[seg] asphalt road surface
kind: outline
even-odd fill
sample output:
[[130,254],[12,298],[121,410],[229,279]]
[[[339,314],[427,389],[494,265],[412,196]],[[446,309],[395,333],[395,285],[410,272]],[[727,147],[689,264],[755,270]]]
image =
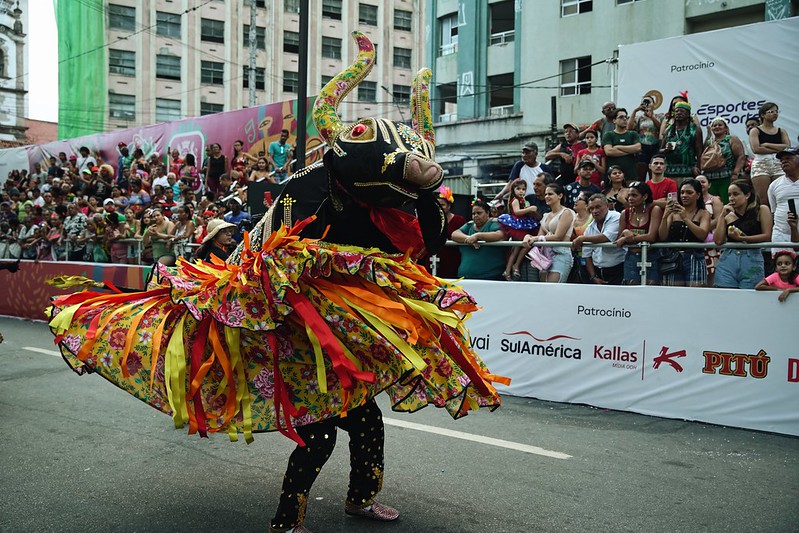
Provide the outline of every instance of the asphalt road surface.
[[[431,407],[412,415],[390,412],[384,396],[380,402],[386,418],[386,476],[379,500],[398,508],[403,513],[396,523],[380,524],[346,516],[342,511],[349,467],[345,433],[312,491],[305,525],[316,533],[335,532],[656,532],[665,531],[799,532],[799,439],[790,437],[507,396],[500,411],[473,413],[459,422]],[[214,531],[267,531],[292,443],[278,434],[257,434],[253,444],[233,443],[220,434],[204,440],[172,427],[172,420],[94,375],[78,377],[60,360],[45,324],[0,318],[0,331],[6,337],[0,348],[0,531],[151,532]]]

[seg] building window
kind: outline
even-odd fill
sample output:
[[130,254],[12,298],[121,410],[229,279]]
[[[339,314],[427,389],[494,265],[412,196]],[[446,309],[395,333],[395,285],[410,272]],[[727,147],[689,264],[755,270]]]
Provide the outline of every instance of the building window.
[[362,81],[358,86],[358,102],[376,102],[377,90],[377,82]]
[[[255,88],[258,90],[265,90],[265,69],[263,68],[256,67],[255,72]],[[243,88],[249,88],[249,67],[244,66],[243,83]]]
[[255,7],[265,8],[265,0],[256,0],[255,5]]
[[180,80],[181,78],[181,58],[178,56],[159,54],[156,57],[156,77],[165,79]]
[[285,0],[284,7],[284,12],[295,13],[299,13],[300,9],[300,0]]
[[436,86],[436,93],[440,103],[438,122],[453,122],[458,119],[457,106],[457,83],[440,84]]
[[224,107],[222,104],[218,104],[203,102],[201,102],[200,107],[200,112],[201,116],[222,112],[224,111]]
[[515,41],[515,14],[513,0],[508,0],[502,2],[494,3],[489,6],[490,12],[490,40],[489,45],[493,45],[502,44]]
[[402,103],[406,103],[410,101],[411,93],[411,87],[404,85],[398,85],[394,84],[393,87],[393,97],[396,102]]
[[135,118],[135,96],[131,95],[126,95],[113,93],[109,93],[109,114],[111,119],[134,120]]
[[224,63],[208,61],[201,61],[201,83],[207,84],[222,85],[224,82]]
[[393,47],[393,63],[396,68],[402,68],[411,69],[411,56],[412,50],[398,47]]
[[513,112],[514,102],[514,94],[513,74],[502,74],[504,75],[488,76],[489,94],[489,102],[490,114],[493,116],[501,116],[509,114]]
[[298,32],[284,31],[283,34],[283,51],[287,53],[299,53],[299,44],[300,38]]
[[457,52],[458,34],[458,25],[457,14],[453,14],[439,19],[441,38],[441,43],[438,55],[443,56],[455,53]]
[[322,16],[325,18],[330,18],[336,20],[342,20],[342,0],[322,0]]
[[330,37],[326,37],[322,36],[322,57],[332,59],[341,59],[342,40],[340,39]]
[[562,17],[584,13],[592,11],[592,0],[561,0]]
[[560,95],[564,96],[584,94],[590,94],[591,90],[591,56],[583,57],[565,60],[560,62],[560,76],[561,84]]
[[[256,48],[258,49],[265,50],[265,43],[266,39],[265,28],[263,27],[256,26]],[[250,25],[244,25],[243,40],[244,46],[249,46],[249,41]]]
[[404,31],[412,31],[412,12],[398,9],[394,9],[394,29]]
[[135,52],[121,50],[109,49],[109,74],[116,74],[124,76],[135,77]]
[[130,31],[134,31],[136,26],[135,19],[135,8],[126,6],[122,6],[114,4],[108,4],[108,24],[109,28]]
[[294,93],[298,93],[299,87],[299,73],[291,71],[283,71],[283,92]]
[[642,0],[616,0],[617,5],[620,5],[632,3]]
[[201,40],[211,42],[224,43],[224,21],[202,18],[201,21]]
[[181,119],[181,100],[160,98],[156,98],[156,122],[169,122],[179,120]]
[[377,26],[378,14],[378,6],[363,3],[359,3],[359,23],[372,26]]
[[321,78],[321,87],[323,88],[327,83],[333,79],[333,76],[322,75]]
[[156,31],[157,35],[181,38],[181,16],[177,14],[168,13],[157,11],[156,16],[157,26]]

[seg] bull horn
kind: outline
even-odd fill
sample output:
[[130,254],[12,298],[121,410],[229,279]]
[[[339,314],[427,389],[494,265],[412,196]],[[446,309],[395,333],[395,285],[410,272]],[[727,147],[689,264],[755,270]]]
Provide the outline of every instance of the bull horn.
[[430,82],[432,78],[432,71],[428,68],[422,68],[414,77],[412,84],[411,105],[412,123],[413,129],[419,133],[422,137],[434,145],[435,141],[429,95]]
[[312,113],[314,122],[319,133],[329,146],[333,145],[344,126],[336,111],[341,100],[367,76],[374,64],[375,58],[375,52],[374,45],[364,34],[354,30],[352,34],[358,47],[358,56],[354,63],[338,74],[322,88],[315,102]]

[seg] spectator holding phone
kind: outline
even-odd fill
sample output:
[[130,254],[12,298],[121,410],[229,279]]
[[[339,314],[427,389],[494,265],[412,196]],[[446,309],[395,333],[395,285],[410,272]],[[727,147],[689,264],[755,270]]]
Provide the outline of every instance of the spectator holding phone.
[[[660,240],[673,243],[686,242],[703,243],[709,234],[711,215],[705,210],[701,184],[692,177],[684,181],[680,189],[679,200],[670,193],[667,199],[666,209],[658,230]],[[707,269],[702,248],[689,248],[678,251],[679,256],[676,261],[676,269],[669,272],[660,271],[663,285],[676,286],[707,286]],[[673,253],[672,249],[661,249],[661,263]]]
[[659,207],[665,210],[667,202],[667,197],[669,193],[674,194],[675,199],[678,188],[676,182],[670,178],[665,178],[666,163],[665,154],[661,153],[656,153],[650,160],[649,166],[650,172],[650,181],[647,182],[652,192],[651,200]]
[[[648,185],[640,181],[636,181],[630,184],[627,198],[629,206],[622,211],[620,222],[620,233],[615,245],[628,247],[625,259],[624,280],[624,285],[639,285],[641,280],[639,264],[642,258],[641,249],[637,244],[642,242],[653,243],[658,240],[658,230],[662,217],[663,212],[661,208],[653,204],[651,198],[652,193]],[[656,267],[647,270],[648,284],[657,284],[660,280]],[[647,258],[654,264],[657,259],[657,249],[651,249]]]
[[634,109],[628,120],[628,130],[638,133],[641,143],[641,151],[636,158],[636,166],[637,178],[640,182],[645,180],[649,162],[652,156],[659,151],[659,133],[661,125],[660,118],[654,113],[655,103],[654,97],[647,94],[642,97],[641,104]]
[[786,242],[791,241],[791,229],[788,223],[788,213],[791,212],[795,214],[799,200],[799,148],[787,148],[775,154],[785,175],[774,180],[768,188],[769,205],[773,214],[774,224],[771,238],[771,242]]
[[[718,219],[714,233],[714,242],[719,245],[729,242],[757,243],[769,241],[771,235],[772,217],[767,206],[761,205],[751,184],[743,180],[737,180],[728,187],[729,203],[724,206],[722,214]],[[723,250],[716,266],[715,287],[751,289],[764,277],[764,259],[760,249],[738,249],[728,248]]]

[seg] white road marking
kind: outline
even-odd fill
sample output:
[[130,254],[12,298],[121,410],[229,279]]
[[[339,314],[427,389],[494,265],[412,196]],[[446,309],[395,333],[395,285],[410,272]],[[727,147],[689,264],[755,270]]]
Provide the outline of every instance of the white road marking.
[[573,456],[564,453],[548,450],[538,447],[494,438],[441,428],[419,424],[411,422],[383,417],[383,422],[388,425],[446,436],[495,446],[523,452],[545,456],[557,459],[568,459]]
[[[544,449],[539,447],[527,445],[510,441],[441,428],[395,419],[383,417],[384,423],[388,425],[430,433],[490,445],[522,452],[540,455],[557,459],[568,459],[573,457],[564,453]],[[23,347],[24,350],[59,357],[61,357],[61,353],[55,350],[50,350],[34,347]]]
[[62,357],[61,353],[56,350],[50,350],[34,347],[22,347],[22,349],[29,351],[50,355],[58,357]]

